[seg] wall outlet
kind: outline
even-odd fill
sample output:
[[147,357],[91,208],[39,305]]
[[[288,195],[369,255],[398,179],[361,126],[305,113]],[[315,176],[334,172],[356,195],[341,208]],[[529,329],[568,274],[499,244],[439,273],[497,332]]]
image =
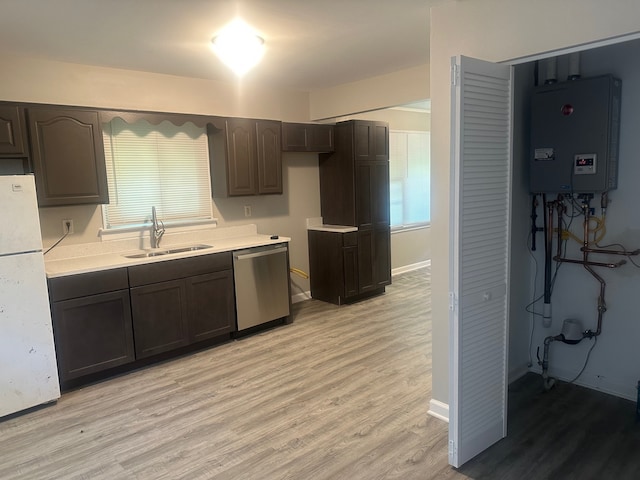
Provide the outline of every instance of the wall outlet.
[[73,234],[74,232],[74,224],[72,219],[63,219],[62,222],[62,229],[63,235],[66,234]]
[[251,210],[251,206],[244,206],[244,213],[245,217],[251,217],[252,213]]

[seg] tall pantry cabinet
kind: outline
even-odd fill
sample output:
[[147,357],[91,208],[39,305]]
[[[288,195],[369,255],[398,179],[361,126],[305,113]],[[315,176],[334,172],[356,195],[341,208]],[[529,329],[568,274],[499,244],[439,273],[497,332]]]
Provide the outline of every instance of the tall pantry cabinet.
[[[385,286],[391,283],[389,204],[389,134],[388,123],[382,122],[354,120],[335,124],[335,152],[320,155],[320,181],[321,211],[324,224],[356,227],[356,251],[343,249],[341,253],[330,252],[329,243],[318,243],[314,237],[317,233],[310,230],[310,272],[312,276],[312,295],[316,298],[337,303],[356,300],[383,292]],[[331,279],[328,275],[314,279],[314,266],[321,268],[328,258],[343,258],[342,267],[336,269]],[[320,298],[314,293],[327,291],[327,282],[335,285],[328,289],[335,293],[328,298]],[[333,243],[345,249],[354,244],[345,237]],[[345,233],[334,233],[339,236],[350,235]],[[353,288],[354,280],[357,288]]]

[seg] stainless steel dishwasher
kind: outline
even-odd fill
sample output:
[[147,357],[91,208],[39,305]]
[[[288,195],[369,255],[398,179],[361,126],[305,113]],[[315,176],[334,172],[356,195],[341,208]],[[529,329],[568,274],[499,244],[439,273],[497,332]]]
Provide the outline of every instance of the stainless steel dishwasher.
[[233,264],[236,298],[237,326],[240,331],[274,320],[289,316],[290,312],[288,254],[288,244],[278,244],[235,251],[233,255]]

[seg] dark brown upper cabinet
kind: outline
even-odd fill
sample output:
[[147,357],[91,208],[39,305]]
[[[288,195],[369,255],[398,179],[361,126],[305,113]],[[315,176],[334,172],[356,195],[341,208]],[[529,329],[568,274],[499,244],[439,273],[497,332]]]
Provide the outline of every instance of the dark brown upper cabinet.
[[335,127],[336,139],[336,148],[334,153],[320,154],[320,179],[321,211],[324,223],[339,225],[350,225],[358,227],[389,226],[389,139],[387,123],[356,120],[338,123]]
[[389,162],[389,133],[388,124],[384,122],[364,121],[358,121],[353,124],[354,132],[354,137],[355,157],[357,162]]
[[26,137],[26,128],[23,108],[15,105],[0,105],[0,157],[6,157],[19,158],[28,156]]
[[334,151],[334,129],[333,125],[308,124],[300,123],[282,123],[282,147],[283,151],[309,152],[330,152]]
[[[348,225],[357,227],[357,276],[358,294],[365,295],[384,291],[384,286],[391,283],[390,243],[389,158],[389,146],[388,123],[380,122],[355,120],[335,124],[335,152],[320,154],[320,181],[321,213],[325,224]],[[315,260],[310,257],[310,264]]]
[[[211,144],[212,168],[212,183],[214,196],[244,196],[262,194],[279,194],[283,193],[282,180],[281,135],[281,122],[277,121],[248,119],[242,118],[228,118],[226,124],[226,135],[223,139],[220,134],[210,136]],[[223,149],[221,140],[225,140]]]
[[282,176],[281,139],[281,122],[275,121],[258,120],[255,124],[257,147],[258,194],[279,194],[283,193]]
[[49,107],[29,107],[27,111],[33,167],[35,175],[39,206],[49,206],[108,203],[108,193],[104,152],[98,111],[47,106]]

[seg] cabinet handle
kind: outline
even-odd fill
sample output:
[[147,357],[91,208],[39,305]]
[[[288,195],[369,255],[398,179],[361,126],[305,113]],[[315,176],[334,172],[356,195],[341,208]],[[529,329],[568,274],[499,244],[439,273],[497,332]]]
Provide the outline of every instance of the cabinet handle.
[[273,249],[253,253],[243,254],[234,254],[234,258],[238,260],[242,260],[266,256],[274,254],[283,253],[287,251],[287,247],[281,247]]

